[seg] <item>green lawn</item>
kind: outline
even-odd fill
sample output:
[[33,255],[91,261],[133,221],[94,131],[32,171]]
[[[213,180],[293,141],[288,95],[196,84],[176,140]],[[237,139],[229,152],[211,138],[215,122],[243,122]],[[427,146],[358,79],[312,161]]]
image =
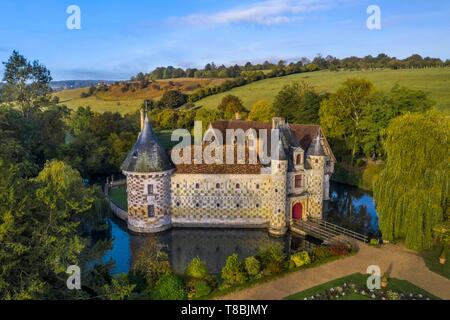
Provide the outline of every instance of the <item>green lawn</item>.
[[[331,281],[306,290],[284,298],[286,300],[303,300],[324,292],[333,288],[342,287],[344,283],[353,284],[360,288],[366,288],[367,275],[357,273],[352,275]],[[394,291],[399,293],[419,295],[420,294],[431,299],[438,299],[438,298],[424,290],[419,288],[407,281],[395,279],[389,279],[389,283],[387,291]],[[338,299],[341,300],[374,300],[368,294],[368,289],[365,289],[366,294],[364,295],[358,292],[352,292]]]
[[119,207],[124,210],[127,210],[128,207],[127,200],[126,185],[122,185],[124,186],[120,186],[112,188],[109,192],[109,196],[112,201],[113,202]]
[[[447,261],[445,265],[441,265],[439,262],[439,255],[440,257],[442,247],[440,246],[436,246],[432,248],[421,253],[422,256],[427,266],[430,270],[439,274],[447,278],[448,279],[450,279],[450,264],[447,256]],[[448,249],[447,252],[449,251]],[[448,252],[447,255],[448,257]]]
[[450,68],[431,68],[429,69],[403,70],[393,70],[357,71],[341,71],[337,72],[323,71],[298,74],[255,82],[245,86],[233,89],[227,92],[208,97],[198,101],[195,105],[211,108],[216,108],[225,95],[230,94],[239,96],[243,101],[246,108],[250,109],[253,104],[259,100],[267,100],[270,104],[284,85],[299,81],[306,81],[315,86],[317,90],[331,92],[335,91],[338,86],[349,77],[363,77],[373,82],[380,90],[388,90],[397,84],[413,89],[418,89],[430,92],[431,98],[437,102],[438,108],[450,110]]

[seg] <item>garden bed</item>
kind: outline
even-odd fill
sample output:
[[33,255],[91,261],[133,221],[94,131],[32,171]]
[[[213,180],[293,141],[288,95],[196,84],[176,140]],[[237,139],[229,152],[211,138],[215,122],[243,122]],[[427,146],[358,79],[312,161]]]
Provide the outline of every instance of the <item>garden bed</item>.
[[438,300],[440,299],[420,288],[419,288],[407,281],[395,279],[396,278],[389,279],[388,288],[371,291],[367,289],[366,281],[369,275],[356,273],[349,276],[331,281],[314,287],[284,298],[286,300]]

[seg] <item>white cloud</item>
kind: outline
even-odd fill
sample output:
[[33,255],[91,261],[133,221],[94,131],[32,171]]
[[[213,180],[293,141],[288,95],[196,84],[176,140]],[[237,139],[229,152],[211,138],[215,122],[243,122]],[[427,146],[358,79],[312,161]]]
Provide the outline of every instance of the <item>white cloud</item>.
[[197,13],[181,17],[171,19],[176,22],[181,22],[186,24],[203,26],[239,23],[244,23],[266,25],[272,25],[286,23],[299,18],[300,14],[309,12],[329,9],[341,1],[331,0],[266,0],[253,3],[245,6],[241,6],[219,12],[205,13]]

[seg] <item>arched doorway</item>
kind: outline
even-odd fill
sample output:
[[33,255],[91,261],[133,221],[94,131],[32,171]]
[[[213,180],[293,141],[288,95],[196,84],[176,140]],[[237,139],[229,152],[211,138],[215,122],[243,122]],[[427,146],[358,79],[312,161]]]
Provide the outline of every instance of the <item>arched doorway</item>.
[[302,220],[303,216],[303,205],[301,203],[297,203],[293,206],[292,211],[292,216],[293,220]]

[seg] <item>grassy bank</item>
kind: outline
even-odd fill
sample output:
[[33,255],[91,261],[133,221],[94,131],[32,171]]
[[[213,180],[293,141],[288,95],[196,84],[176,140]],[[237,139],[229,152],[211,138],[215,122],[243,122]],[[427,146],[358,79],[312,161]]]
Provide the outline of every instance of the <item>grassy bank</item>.
[[[443,246],[435,246],[430,249],[422,252],[421,251],[421,255],[425,262],[427,267],[432,271],[439,274],[444,277],[448,279],[450,279],[450,264],[448,260],[447,261],[444,265],[440,264],[439,261],[439,257],[441,253],[442,247]],[[448,249],[447,251],[447,260],[448,258]]]

